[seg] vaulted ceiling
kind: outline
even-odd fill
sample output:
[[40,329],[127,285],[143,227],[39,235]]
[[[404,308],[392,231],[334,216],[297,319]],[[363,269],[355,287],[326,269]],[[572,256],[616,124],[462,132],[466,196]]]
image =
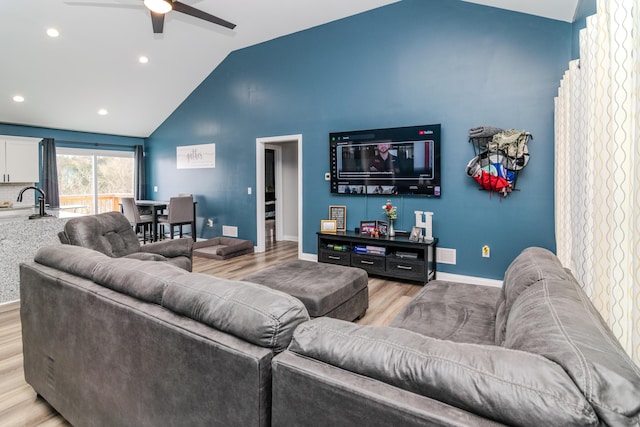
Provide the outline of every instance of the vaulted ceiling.
[[[177,107],[232,51],[393,3],[399,0],[181,0],[186,4],[234,23],[238,26],[232,30],[174,11],[166,15],[163,34],[153,34],[149,12],[140,0],[1,0],[0,6],[0,56],[2,63],[0,86],[0,122],[59,129],[140,137],[148,137]],[[572,22],[578,0],[468,0],[476,3]],[[45,32],[54,26],[59,32],[59,37],[50,37]],[[13,100],[16,94],[25,98],[21,103]],[[138,60],[142,55],[149,59],[144,65]],[[97,114],[103,108],[108,114]]]

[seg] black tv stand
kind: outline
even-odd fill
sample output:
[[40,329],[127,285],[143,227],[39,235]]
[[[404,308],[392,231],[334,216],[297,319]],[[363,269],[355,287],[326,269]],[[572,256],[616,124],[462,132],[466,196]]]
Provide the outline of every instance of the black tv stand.
[[[350,231],[331,233],[317,232],[318,240],[318,261],[328,263],[362,268],[372,275],[419,282],[423,284],[436,278],[436,270],[435,253],[438,239],[422,242],[413,242],[405,235],[390,237],[373,238]],[[377,252],[374,247],[369,253],[358,253],[363,250],[358,248],[370,246],[384,249]]]

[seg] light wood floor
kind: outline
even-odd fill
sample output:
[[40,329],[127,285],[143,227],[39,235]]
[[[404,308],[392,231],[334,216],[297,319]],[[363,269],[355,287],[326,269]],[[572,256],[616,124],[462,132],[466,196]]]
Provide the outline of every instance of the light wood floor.
[[[19,302],[11,302],[0,306],[0,426],[22,427],[41,426],[46,427],[70,425],[41,398],[37,397],[36,393],[24,380],[20,321],[19,316]],[[297,258],[297,242],[276,242],[268,246],[265,253],[247,255],[224,261],[218,261],[194,256],[193,271],[238,280],[254,272]],[[361,324],[386,325],[404,305],[420,290],[422,286],[369,277],[369,308],[366,315],[357,322]]]

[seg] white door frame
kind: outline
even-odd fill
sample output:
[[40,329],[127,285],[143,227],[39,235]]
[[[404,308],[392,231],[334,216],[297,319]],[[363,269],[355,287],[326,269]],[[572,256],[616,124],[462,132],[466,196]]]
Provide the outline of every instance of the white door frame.
[[[288,135],[260,138],[256,138],[256,222],[257,226],[256,235],[256,252],[260,253],[265,251],[265,243],[266,239],[265,232],[265,150],[267,145],[278,144],[292,141],[297,143],[298,203],[297,216],[298,214],[298,258],[302,257],[303,240],[302,227],[302,206],[303,202],[302,195],[302,178],[303,174],[302,165],[302,134],[296,134],[292,135]],[[276,209],[282,208],[282,201],[276,201]],[[276,191],[277,199],[284,197]],[[281,232],[282,226],[276,228],[276,232]],[[276,185],[281,185],[281,182],[276,181]]]

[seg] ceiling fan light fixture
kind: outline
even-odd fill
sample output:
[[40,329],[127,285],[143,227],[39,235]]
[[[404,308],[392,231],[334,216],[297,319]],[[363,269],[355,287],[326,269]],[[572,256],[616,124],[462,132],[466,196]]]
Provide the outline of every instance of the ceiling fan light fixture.
[[152,11],[157,13],[164,14],[172,10],[172,6],[170,1],[164,0],[144,0],[144,5]]

